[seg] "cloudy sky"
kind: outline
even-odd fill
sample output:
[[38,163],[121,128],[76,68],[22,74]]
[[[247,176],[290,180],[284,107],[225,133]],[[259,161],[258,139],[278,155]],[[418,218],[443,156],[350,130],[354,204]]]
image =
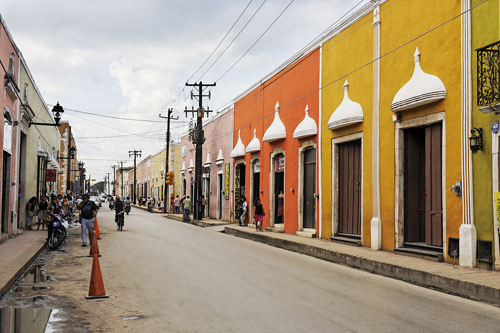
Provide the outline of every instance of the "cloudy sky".
[[[127,161],[124,166],[133,166],[133,159],[128,156],[128,150],[142,150],[142,158],[160,151],[165,145],[165,121],[157,116],[172,107],[179,120],[171,122],[174,140],[179,142],[188,120],[181,111],[186,105],[189,109],[198,102],[189,99],[191,90],[185,83],[204,82],[217,84],[211,91],[212,99],[207,103],[211,110],[217,110],[228,104],[239,94],[284,62],[319,35],[355,6],[365,4],[367,0],[181,0],[44,0],[16,0],[2,3],[0,10],[9,30],[27,62],[30,70],[46,102],[51,105],[59,101],[66,111],[62,118],[69,120],[78,149],[78,159],[83,161],[91,177],[101,181],[118,161]],[[109,117],[127,118],[133,120],[115,119]]]

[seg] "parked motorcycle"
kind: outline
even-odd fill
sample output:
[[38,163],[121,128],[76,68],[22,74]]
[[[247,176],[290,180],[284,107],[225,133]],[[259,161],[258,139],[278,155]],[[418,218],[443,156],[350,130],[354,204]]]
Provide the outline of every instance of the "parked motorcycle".
[[120,232],[121,231],[123,230],[124,220],[124,211],[119,211],[121,212],[117,213],[117,228]]
[[52,250],[57,248],[66,238],[66,229],[63,224],[63,220],[60,215],[55,214],[51,214],[51,218],[48,224],[48,236],[47,240],[48,246]]
[[125,211],[127,215],[130,213],[131,207],[130,205],[125,205]]

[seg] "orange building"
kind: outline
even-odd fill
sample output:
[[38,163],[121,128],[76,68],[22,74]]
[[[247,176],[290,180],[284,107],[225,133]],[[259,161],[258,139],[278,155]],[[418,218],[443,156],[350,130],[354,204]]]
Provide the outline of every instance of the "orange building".
[[230,156],[234,159],[234,213],[235,221],[239,221],[240,209],[239,201],[242,195],[246,197],[249,209],[247,221],[250,225],[254,214],[254,202],[259,197],[264,207],[264,227],[287,233],[315,237],[319,231],[318,208],[317,146],[318,140],[320,53],[318,48],[303,50],[295,55],[287,65],[278,68],[234,100],[234,142],[237,142]]

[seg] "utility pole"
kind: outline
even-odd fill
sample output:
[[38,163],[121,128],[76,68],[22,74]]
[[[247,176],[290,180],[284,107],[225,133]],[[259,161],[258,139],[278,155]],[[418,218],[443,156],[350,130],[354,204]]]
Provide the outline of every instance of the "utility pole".
[[211,110],[204,110],[202,101],[203,97],[207,97],[210,99],[211,95],[209,91],[208,95],[202,95],[205,87],[213,86],[217,83],[204,84],[200,81],[199,83],[190,84],[186,82],[186,86],[192,86],[198,89],[198,95],[191,93],[191,99],[195,98],[198,100],[199,104],[198,110],[189,110],[185,109],[186,118],[188,112],[197,113],[197,123],[194,132],[194,138],[193,142],[196,146],[196,152],[195,157],[196,161],[195,166],[195,181],[194,192],[195,192],[193,200],[195,208],[193,218],[195,220],[201,220],[202,215],[201,208],[201,190],[202,168],[202,147],[205,140],[204,136],[204,132],[202,129],[202,118],[206,112],[208,118],[208,113],[213,111]]
[[106,180],[107,178],[107,183],[105,183],[105,185],[107,184],[107,193],[109,196],[110,190],[109,185],[110,183],[109,178],[110,180],[109,174],[110,176],[110,173],[106,173],[107,177]]
[[165,117],[160,114],[159,115],[160,118],[166,118],[167,120],[166,146],[166,158],[165,163],[164,180],[164,189],[163,208],[163,212],[166,213],[167,203],[171,201],[169,200],[168,199],[168,186],[166,183],[167,174],[169,171],[169,157],[170,135],[170,120],[178,120],[178,117],[175,118],[171,117],[173,110],[170,108],[168,111],[167,117]]
[[116,163],[121,164],[120,170],[121,176],[121,194],[122,198],[124,196],[123,191],[123,163],[127,162],[125,161],[119,161]]
[[132,194],[133,198],[133,202],[135,206],[136,203],[136,158],[137,156],[141,157],[141,155],[142,151],[134,150],[133,151],[129,151],[129,157],[134,156],[134,181]]
[[72,159],[71,152],[72,154],[71,147],[71,126],[68,126],[68,132],[69,130],[68,137],[67,157],[67,178],[66,191],[66,195],[70,194],[70,173],[71,157]]
[[117,166],[115,165],[110,166],[113,168],[113,180],[112,195],[115,196],[116,196],[115,183],[115,174],[116,174],[115,170]]

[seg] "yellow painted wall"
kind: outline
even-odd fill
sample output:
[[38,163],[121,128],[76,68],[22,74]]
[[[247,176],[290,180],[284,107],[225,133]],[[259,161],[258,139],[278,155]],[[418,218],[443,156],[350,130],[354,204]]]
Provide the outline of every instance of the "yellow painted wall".
[[[492,241],[496,233],[494,229],[492,187],[492,135],[491,126],[494,120],[500,121],[500,116],[493,114],[485,114],[480,111],[477,102],[477,52],[472,51],[472,127],[483,128],[483,150],[478,152],[472,156],[473,166],[473,177],[474,191],[473,195],[474,205],[474,218],[478,240],[485,240]],[[471,15],[472,50],[482,47],[500,40],[499,21],[499,0],[491,0],[483,4],[472,10]],[[483,1],[473,0],[470,6],[474,6]]]
[[[363,219],[362,240],[364,246],[370,246],[370,223],[372,215],[372,127],[373,79],[373,69],[371,65],[358,69],[372,60],[373,52],[373,33],[371,13],[323,44],[322,55],[322,101],[322,120],[320,125],[322,129],[321,145],[322,163],[322,195],[320,199],[322,207],[322,237],[328,239],[332,234],[332,228],[333,214],[337,213],[332,211],[332,139],[354,133],[363,132],[362,149],[362,186],[363,192],[362,203]],[[346,127],[332,131],[326,129],[329,118],[342,101],[344,94],[343,84],[347,78],[349,85],[349,98],[362,106],[364,115],[363,123]]]
[[391,251],[395,246],[395,152],[395,128],[390,107],[394,97],[401,87],[411,78],[414,68],[413,56],[417,46],[421,52],[420,63],[423,71],[439,77],[447,88],[447,95],[444,100],[402,112],[402,121],[438,112],[445,111],[445,162],[443,166],[445,178],[445,196],[444,209],[446,209],[446,237],[458,237],[459,229],[462,222],[462,210],[461,197],[457,197],[450,189],[461,177],[461,146],[460,142],[461,132],[461,53],[460,42],[461,24],[458,18],[420,37],[414,41],[410,41],[460,13],[460,1],[408,0],[384,3],[381,7],[381,54],[385,55],[381,60],[380,138],[381,192],[382,248]]

